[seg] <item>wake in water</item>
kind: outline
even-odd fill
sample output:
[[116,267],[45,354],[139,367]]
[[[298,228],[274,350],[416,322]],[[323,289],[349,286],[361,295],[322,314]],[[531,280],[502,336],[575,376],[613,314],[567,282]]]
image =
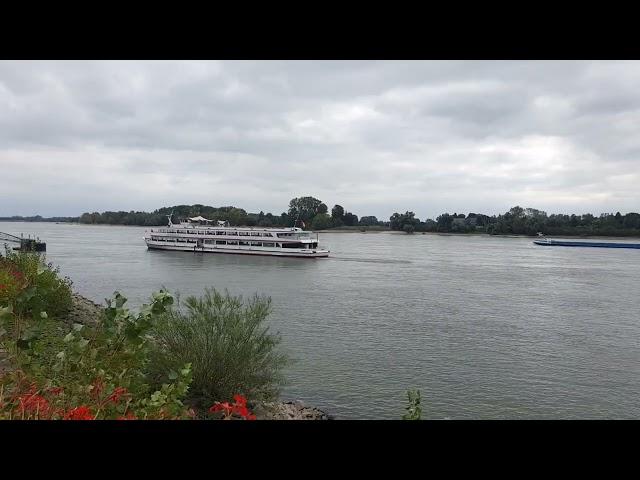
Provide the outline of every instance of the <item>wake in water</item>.
[[372,259],[352,257],[339,257],[331,256],[327,259],[333,260],[355,262],[369,263],[390,264],[409,264],[413,262],[406,260],[396,260],[376,259]]

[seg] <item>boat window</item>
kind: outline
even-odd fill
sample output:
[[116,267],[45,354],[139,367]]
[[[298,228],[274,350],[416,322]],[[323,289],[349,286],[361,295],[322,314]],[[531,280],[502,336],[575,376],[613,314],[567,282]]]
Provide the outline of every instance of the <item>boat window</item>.
[[242,246],[249,246],[249,242],[243,241],[239,241],[239,245]]
[[263,236],[268,237],[272,237],[272,234],[270,233],[263,233]]
[[212,244],[215,242],[212,240],[204,240],[204,243],[207,244]]
[[260,247],[262,246],[262,242],[257,242],[254,241],[250,242],[251,246],[255,246]]
[[251,232],[251,236],[261,236],[261,234],[257,232]]
[[273,247],[276,245],[273,243],[268,243],[267,242],[263,243],[263,246],[266,247]]
[[292,243],[286,244],[286,243],[281,246],[284,248],[295,248],[300,249],[298,248],[303,248],[303,245],[300,243]]
[[247,232],[239,232],[238,235],[241,236],[249,236],[249,233]]
[[231,241],[227,241],[227,245],[238,245],[238,241],[233,240]]
[[222,235],[226,235],[226,232],[222,231],[218,231],[217,230],[216,235],[220,236]]
[[215,243],[217,245],[225,245],[228,243],[224,240],[216,240]]

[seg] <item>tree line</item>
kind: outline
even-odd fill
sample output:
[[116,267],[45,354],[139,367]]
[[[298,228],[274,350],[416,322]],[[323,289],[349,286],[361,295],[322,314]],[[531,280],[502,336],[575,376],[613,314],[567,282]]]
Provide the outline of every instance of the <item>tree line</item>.
[[7,222],[17,221],[18,222],[78,222],[80,217],[43,217],[39,215],[33,216],[20,216],[0,217],[0,221]]
[[232,206],[214,207],[200,204],[163,207],[152,212],[136,211],[112,211],[84,213],[79,217],[54,217],[44,218],[40,216],[26,217],[17,216],[0,218],[0,221],[45,221],[78,222],[86,224],[105,224],[151,226],[167,225],[167,215],[172,215],[172,221],[176,223],[189,217],[202,216],[209,219],[226,221],[235,226],[286,227],[298,226],[305,229],[320,230],[340,228],[351,229],[387,229],[409,233],[420,232],[507,234],[522,235],[535,235],[539,232],[549,235],[585,235],[640,236],[640,214],[631,212],[624,215],[620,213],[603,213],[598,216],[591,214],[549,214],[538,209],[515,206],[503,214],[491,216],[479,213],[444,213],[433,219],[420,220],[411,210],[401,213],[396,212],[386,221],[380,220],[375,216],[359,216],[336,204],[330,210],[324,202],[311,196],[291,198],[288,210],[278,215],[264,212],[250,213],[243,209]]
[[631,212],[623,216],[620,212],[614,213],[603,213],[596,217],[592,214],[573,215],[561,214],[549,214],[538,209],[515,206],[503,214],[490,216],[482,214],[470,213],[468,215],[455,213],[443,213],[434,220],[430,219],[423,221],[416,217],[414,212],[408,211],[403,214],[395,213],[390,217],[390,229],[408,233],[419,232],[466,233],[487,233],[495,235],[513,234],[518,235],[535,235],[540,232],[547,235],[595,235],[618,236],[640,236],[640,214]]
[[164,207],[151,212],[129,211],[107,211],[103,212],[83,213],[77,221],[87,224],[104,224],[154,226],[166,225],[168,221],[168,215],[172,215],[172,221],[176,223],[187,218],[199,216],[216,221],[227,221],[233,226],[290,227],[295,226],[307,229],[320,230],[332,228],[365,226],[388,227],[389,222],[381,222],[374,216],[365,216],[361,218],[339,205],[335,205],[329,214],[327,205],[313,197],[307,196],[295,198],[290,201],[288,211],[275,215],[269,212],[249,213],[244,209],[232,206],[215,207],[199,204]]

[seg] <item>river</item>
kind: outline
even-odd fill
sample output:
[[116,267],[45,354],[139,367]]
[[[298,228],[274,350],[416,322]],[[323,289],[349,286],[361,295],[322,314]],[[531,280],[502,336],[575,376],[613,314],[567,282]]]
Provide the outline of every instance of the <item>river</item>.
[[407,388],[421,389],[424,419],[526,419],[639,418],[640,412],[640,250],[537,247],[530,238],[373,233],[320,233],[320,246],[332,250],[329,259],[298,259],[146,250],[142,227],[98,226],[70,224],[0,222],[0,232],[35,234],[47,243],[47,258],[73,279],[75,291],[100,303],[117,289],[129,298],[130,307],[138,306],[162,286],[184,295],[200,294],[207,285],[243,295],[264,294],[273,298],[273,313],[269,318],[270,328],[282,334],[282,346],[297,362],[285,372],[289,382],[282,394],[283,399],[300,399],[339,418],[372,419],[399,419],[404,412]]

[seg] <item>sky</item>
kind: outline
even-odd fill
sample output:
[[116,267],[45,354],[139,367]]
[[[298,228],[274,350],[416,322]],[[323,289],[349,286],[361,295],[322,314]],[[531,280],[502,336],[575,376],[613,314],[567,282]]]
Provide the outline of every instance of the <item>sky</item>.
[[413,211],[419,219],[434,218],[442,212],[499,214],[518,204],[554,213],[640,212],[640,61],[0,61],[0,215],[76,216],[88,211],[149,210],[178,204],[233,205],[252,212],[282,213],[294,197],[311,195],[322,200],[330,209],[335,203],[360,216],[373,215],[386,220],[393,212]]

